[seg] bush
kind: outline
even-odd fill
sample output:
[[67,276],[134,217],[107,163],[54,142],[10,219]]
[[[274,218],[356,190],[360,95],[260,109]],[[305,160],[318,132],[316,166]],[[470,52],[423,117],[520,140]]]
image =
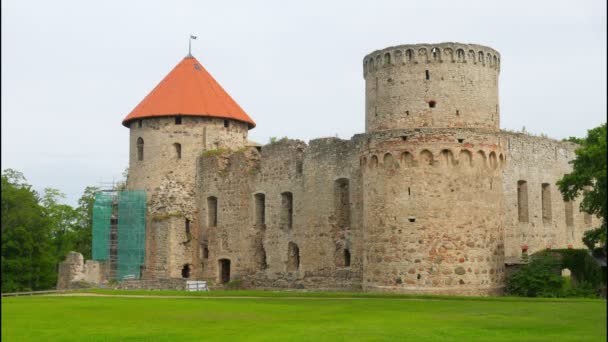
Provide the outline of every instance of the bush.
[[[507,280],[506,292],[510,295],[532,297],[597,297],[599,290],[602,285],[602,273],[601,269],[586,250],[561,249],[543,251],[533,255],[529,264],[525,265],[510,276]],[[572,277],[563,278],[560,271],[565,268],[570,269]]]
[[548,255],[540,254],[531,257],[531,261],[514,273],[507,279],[506,292],[511,295],[529,297],[557,297],[557,295],[563,287],[563,280],[560,273],[561,267],[561,260]]

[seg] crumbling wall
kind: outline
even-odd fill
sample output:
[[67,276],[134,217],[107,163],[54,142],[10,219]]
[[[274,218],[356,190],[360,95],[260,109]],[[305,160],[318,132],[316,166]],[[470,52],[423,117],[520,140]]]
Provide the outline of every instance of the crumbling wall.
[[[208,222],[207,198],[217,197],[218,209],[217,227],[204,226],[201,238],[209,252],[204,273],[205,280],[219,281],[219,259],[231,259],[231,279],[239,278],[251,285],[260,287],[357,288],[360,281],[361,255],[360,241],[357,237],[360,231],[360,190],[357,169],[358,159],[352,142],[331,138],[311,141],[310,147],[300,141],[284,140],[262,147],[260,152],[252,149],[216,156],[202,156],[199,166],[199,203],[201,207],[200,222]],[[337,227],[334,204],[334,182],[338,179],[350,179],[350,214],[354,223],[349,227]],[[351,260],[350,265],[336,264],[336,249],[350,246]],[[290,262],[290,244],[297,247],[299,258],[297,266]],[[290,210],[291,220],[286,219],[286,210]],[[290,205],[285,205],[286,197],[291,201]],[[261,202],[264,208],[260,211]]]
[[[576,145],[568,142],[562,142],[543,137],[538,137],[520,133],[513,133],[502,131],[499,136],[507,157],[506,166],[503,172],[505,200],[505,252],[507,258],[520,258],[522,253],[522,247],[527,246],[529,254],[547,248],[584,248],[582,237],[584,232],[592,227],[592,223],[585,222],[585,214],[579,211],[580,197],[571,204],[564,202],[556,183],[565,173],[571,172],[572,167],[569,161],[575,158]],[[527,214],[527,218],[521,218],[519,207],[526,204],[518,200],[518,182],[525,182],[527,190],[527,206],[522,212]],[[543,204],[543,186],[545,190],[545,194],[550,193],[550,202]],[[566,216],[572,208],[572,217]],[[547,218],[547,213],[550,209],[550,219]],[[545,210],[545,219],[543,219],[543,206]]]
[[83,254],[75,252],[69,252],[64,261],[59,264],[57,288],[58,290],[71,289],[96,286],[105,281],[104,277],[105,271],[105,263],[88,259],[85,264]]

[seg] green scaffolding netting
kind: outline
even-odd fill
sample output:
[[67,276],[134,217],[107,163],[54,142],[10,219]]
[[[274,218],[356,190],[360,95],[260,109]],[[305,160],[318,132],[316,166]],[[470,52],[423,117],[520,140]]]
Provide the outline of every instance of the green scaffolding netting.
[[93,206],[92,241],[92,256],[93,260],[98,260],[103,261],[108,259],[109,253],[110,229],[112,210],[112,193],[98,192],[95,195],[95,201]]
[[117,256],[117,279],[121,280],[126,277],[131,278],[141,278],[141,267],[144,263],[145,251],[146,200],[146,195],[145,191],[139,190],[134,191],[123,191],[119,193],[118,200],[118,233]]

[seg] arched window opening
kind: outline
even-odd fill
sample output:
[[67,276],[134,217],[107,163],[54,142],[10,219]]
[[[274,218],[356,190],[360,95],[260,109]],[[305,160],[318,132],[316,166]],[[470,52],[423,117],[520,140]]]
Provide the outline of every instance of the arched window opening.
[[176,117],[175,118],[175,124],[177,125],[181,125],[182,123],[182,117],[178,116]]
[[344,267],[350,267],[351,263],[351,255],[349,249],[344,249]]
[[573,202],[571,201],[566,201],[564,202],[565,208],[565,220],[566,226],[571,227],[575,226],[574,225],[573,212]]
[[225,128],[229,128],[229,120],[224,120],[223,123],[224,121],[224,126]]
[[541,186],[541,191],[542,213],[543,224],[550,224],[552,220],[551,196],[550,183],[543,183]]
[[463,49],[458,49],[457,52],[457,61],[461,63],[465,61],[465,53]]
[[254,195],[255,205],[255,223],[256,227],[261,228],[263,228],[265,224],[265,195],[261,193],[258,193]]
[[391,153],[386,153],[384,157],[383,164],[384,168],[389,169],[395,168],[397,166]]
[[144,157],[144,141],[140,136],[137,140],[137,157],[138,161],[143,161]]
[[376,155],[373,155],[371,158],[370,167],[373,168],[377,167],[378,163],[378,159]]
[[423,150],[420,154],[420,162],[422,165],[429,166],[433,165],[433,156],[431,152],[427,150]]
[[405,168],[406,167],[412,167],[414,164],[413,155],[409,152],[405,151],[407,152],[403,152],[401,156],[401,161]]
[[181,159],[182,153],[181,154],[182,150],[181,145],[182,144],[176,143],[173,144],[175,150],[176,156],[177,159]]
[[431,49],[433,60],[438,61],[440,60],[440,49],[435,47]]
[[217,198],[213,196],[211,196],[207,198],[207,204],[208,222],[208,226],[211,227],[216,227],[218,222],[218,214],[217,208],[218,204],[217,202]]
[[390,65],[391,63],[391,57],[390,53],[385,53],[384,58],[384,65]]
[[230,280],[230,267],[231,261],[228,259],[221,259],[218,261],[219,267],[219,277],[220,283],[224,284],[229,282]]
[[424,48],[420,49],[419,48],[418,54],[419,52],[420,60],[420,61],[424,62],[428,62],[427,50]]
[[436,104],[436,101],[432,100],[428,102],[430,108],[435,108]]
[[528,209],[528,195],[527,182],[523,180],[519,180],[517,183],[517,190],[518,210],[518,214],[519,222],[525,223],[529,222]]
[[182,278],[189,278],[190,276],[190,266],[189,264],[185,264],[182,269],[181,272]]
[[337,226],[342,229],[350,227],[350,198],[349,179],[342,178],[334,181],[334,208]]
[[406,53],[406,61],[408,62],[412,62],[414,57],[414,53],[413,50],[409,49],[407,49],[405,55]]
[[450,150],[446,149],[445,149],[441,151],[441,163],[444,167],[448,167],[453,165],[454,163],[454,158],[453,154]]
[[490,152],[489,156],[489,160],[490,166],[492,169],[496,169],[498,167],[498,163],[495,152]]
[[476,155],[476,159],[475,163],[478,168],[482,169],[486,168],[487,164],[487,159],[484,151],[480,150],[479,150]]
[[470,151],[466,150],[462,150],[459,155],[459,165],[466,167],[471,167],[472,165],[472,154]]
[[425,70],[425,76],[426,80],[430,80],[430,75],[429,70]]
[[493,66],[496,67],[497,67],[497,57],[495,56],[493,56]]
[[285,229],[290,230],[292,229],[293,221],[293,194],[290,192],[283,192],[281,195],[282,202],[281,200],[281,217],[282,225]]
[[299,270],[300,262],[300,255],[298,245],[292,242],[289,242],[288,247],[287,271],[295,271]]
[[478,54],[478,58],[479,64],[480,62],[483,66],[484,62],[484,55],[482,51],[479,51]]

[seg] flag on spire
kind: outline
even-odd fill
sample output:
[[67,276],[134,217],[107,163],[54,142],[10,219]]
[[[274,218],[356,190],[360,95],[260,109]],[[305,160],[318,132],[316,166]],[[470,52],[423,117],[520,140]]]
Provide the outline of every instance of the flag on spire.
[[197,36],[191,35],[190,34],[190,38],[193,39],[197,39]]

